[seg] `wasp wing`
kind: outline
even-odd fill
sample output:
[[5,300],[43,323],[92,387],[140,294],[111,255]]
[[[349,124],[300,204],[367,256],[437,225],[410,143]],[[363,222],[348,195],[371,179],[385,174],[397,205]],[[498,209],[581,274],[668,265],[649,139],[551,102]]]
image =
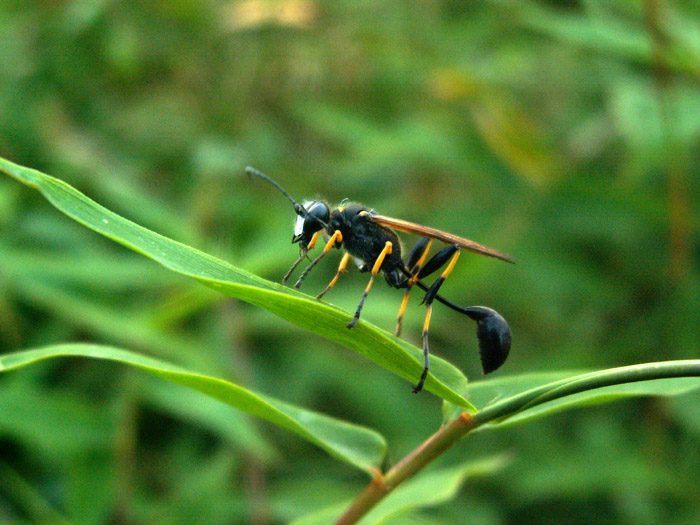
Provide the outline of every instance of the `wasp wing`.
[[436,239],[449,244],[453,244],[476,253],[496,258],[512,263],[516,262],[511,256],[464,238],[439,230],[407,221],[404,220],[376,214],[370,214],[369,217],[373,222],[402,231]]

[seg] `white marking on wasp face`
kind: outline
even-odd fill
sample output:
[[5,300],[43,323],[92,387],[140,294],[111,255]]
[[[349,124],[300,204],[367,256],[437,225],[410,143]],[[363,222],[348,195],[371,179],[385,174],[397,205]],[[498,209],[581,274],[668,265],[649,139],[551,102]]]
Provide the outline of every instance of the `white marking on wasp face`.
[[297,216],[295,223],[294,233],[295,237],[301,235],[303,231],[304,221],[304,217],[300,216]]
[[[294,235],[297,236],[302,235],[305,217],[298,215],[295,222]],[[303,206],[307,213],[310,213],[314,206],[318,204],[316,201],[306,201]]]

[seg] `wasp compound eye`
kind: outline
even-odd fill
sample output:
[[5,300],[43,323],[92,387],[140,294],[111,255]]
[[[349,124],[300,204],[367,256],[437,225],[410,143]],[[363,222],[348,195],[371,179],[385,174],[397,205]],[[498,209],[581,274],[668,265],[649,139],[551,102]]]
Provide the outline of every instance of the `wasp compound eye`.
[[464,309],[464,313],[477,322],[477,336],[479,343],[479,351],[482,365],[483,373],[487,374],[496,370],[504,363],[508,356],[511,345],[511,330],[506,320],[497,312],[491,308],[480,306],[472,306]]
[[304,222],[304,230],[312,228],[315,232],[327,225],[330,215],[330,210],[328,205],[322,201],[313,201],[305,207],[307,211],[307,216]]

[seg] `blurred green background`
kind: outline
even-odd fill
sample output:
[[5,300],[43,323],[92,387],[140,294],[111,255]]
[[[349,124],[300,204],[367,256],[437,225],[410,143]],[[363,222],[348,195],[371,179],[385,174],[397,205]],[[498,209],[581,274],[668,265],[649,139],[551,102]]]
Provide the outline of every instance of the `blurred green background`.
[[[154,230],[278,282],[295,257],[292,206],[270,186],[242,175],[249,164],[274,177],[298,199],[322,196],[335,203],[349,197],[390,215],[452,231],[515,256],[515,266],[465,253],[443,291],[456,303],[494,306],[511,322],[514,340],[510,359],[496,374],[603,368],[650,361],[700,356],[700,179],[700,6],[696,1],[626,0],[359,2],[319,0],[176,1],[15,1],[0,3],[0,156],[62,178],[105,206]],[[368,479],[298,438],[194,394],[115,365],[76,359],[50,362],[0,377],[0,522],[49,521],[59,513],[88,524],[195,520],[214,523],[280,523],[361,491]],[[105,342],[183,364],[298,404],[374,428],[389,438],[389,464],[397,461],[436,430],[441,421],[440,400],[428,393],[412,396],[408,383],[350,352],[256,309],[186,280],[70,221],[30,190],[5,177],[0,178],[0,352],[70,341]],[[651,399],[569,412],[522,427],[474,435],[439,460],[445,465],[506,450],[513,460],[499,475],[470,481],[452,504],[415,512],[413,523],[700,523],[700,396],[669,400]],[[432,351],[458,365],[473,381],[480,377],[473,324],[437,305],[431,327]],[[392,331],[402,292],[377,284],[362,317]],[[325,299],[352,311],[367,279],[351,270]],[[419,345],[423,312],[416,293],[405,318],[404,337]],[[318,293],[335,272],[338,255],[309,276],[305,291]]]

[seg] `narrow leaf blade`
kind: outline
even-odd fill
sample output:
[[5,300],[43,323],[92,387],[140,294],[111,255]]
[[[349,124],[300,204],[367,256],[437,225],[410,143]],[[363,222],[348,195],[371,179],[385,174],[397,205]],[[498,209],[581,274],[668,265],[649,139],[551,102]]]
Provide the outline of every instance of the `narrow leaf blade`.
[[[21,182],[38,190],[60,211],[89,228],[123,245],[152,259],[171,270],[190,277],[225,294],[253,304],[312,332],[344,345],[411,382],[416,382],[422,371],[422,353],[420,349],[397,338],[363,320],[351,331],[346,328],[347,321],[352,317],[349,313],[282,285],[266,280],[195,249],[155,233],[116,214],[96,203],[63,181],[29,168],[22,167],[0,157],[0,170]],[[424,388],[460,407],[473,412],[475,408],[465,398],[467,380],[457,368],[434,356],[431,361],[431,371]]]
[[5,372],[27,366],[42,360],[70,356],[74,356],[113,361],[137,368],[169,382],[187,387],[293,432],[323,449],[333,456],[371,474],[382,461],[386,446],[382,436],[371,430],[310,411],[244,388],[225,380],[189,371],[168,363],[118,348],[92,344],[65,344],[8,354],[0,356],[0,372]]
[[473,418],[481,424],[488,423],[501,425],[520,423],[567,409],[609,402],[626,398],[645,396],[676,396],[700,389],[700,360],[681,360],[655,363],[648,363],[584,373],[560,371],[543,374],[534,374],[475,382],[470,387],[470,397],[478,405],[486,403]]

